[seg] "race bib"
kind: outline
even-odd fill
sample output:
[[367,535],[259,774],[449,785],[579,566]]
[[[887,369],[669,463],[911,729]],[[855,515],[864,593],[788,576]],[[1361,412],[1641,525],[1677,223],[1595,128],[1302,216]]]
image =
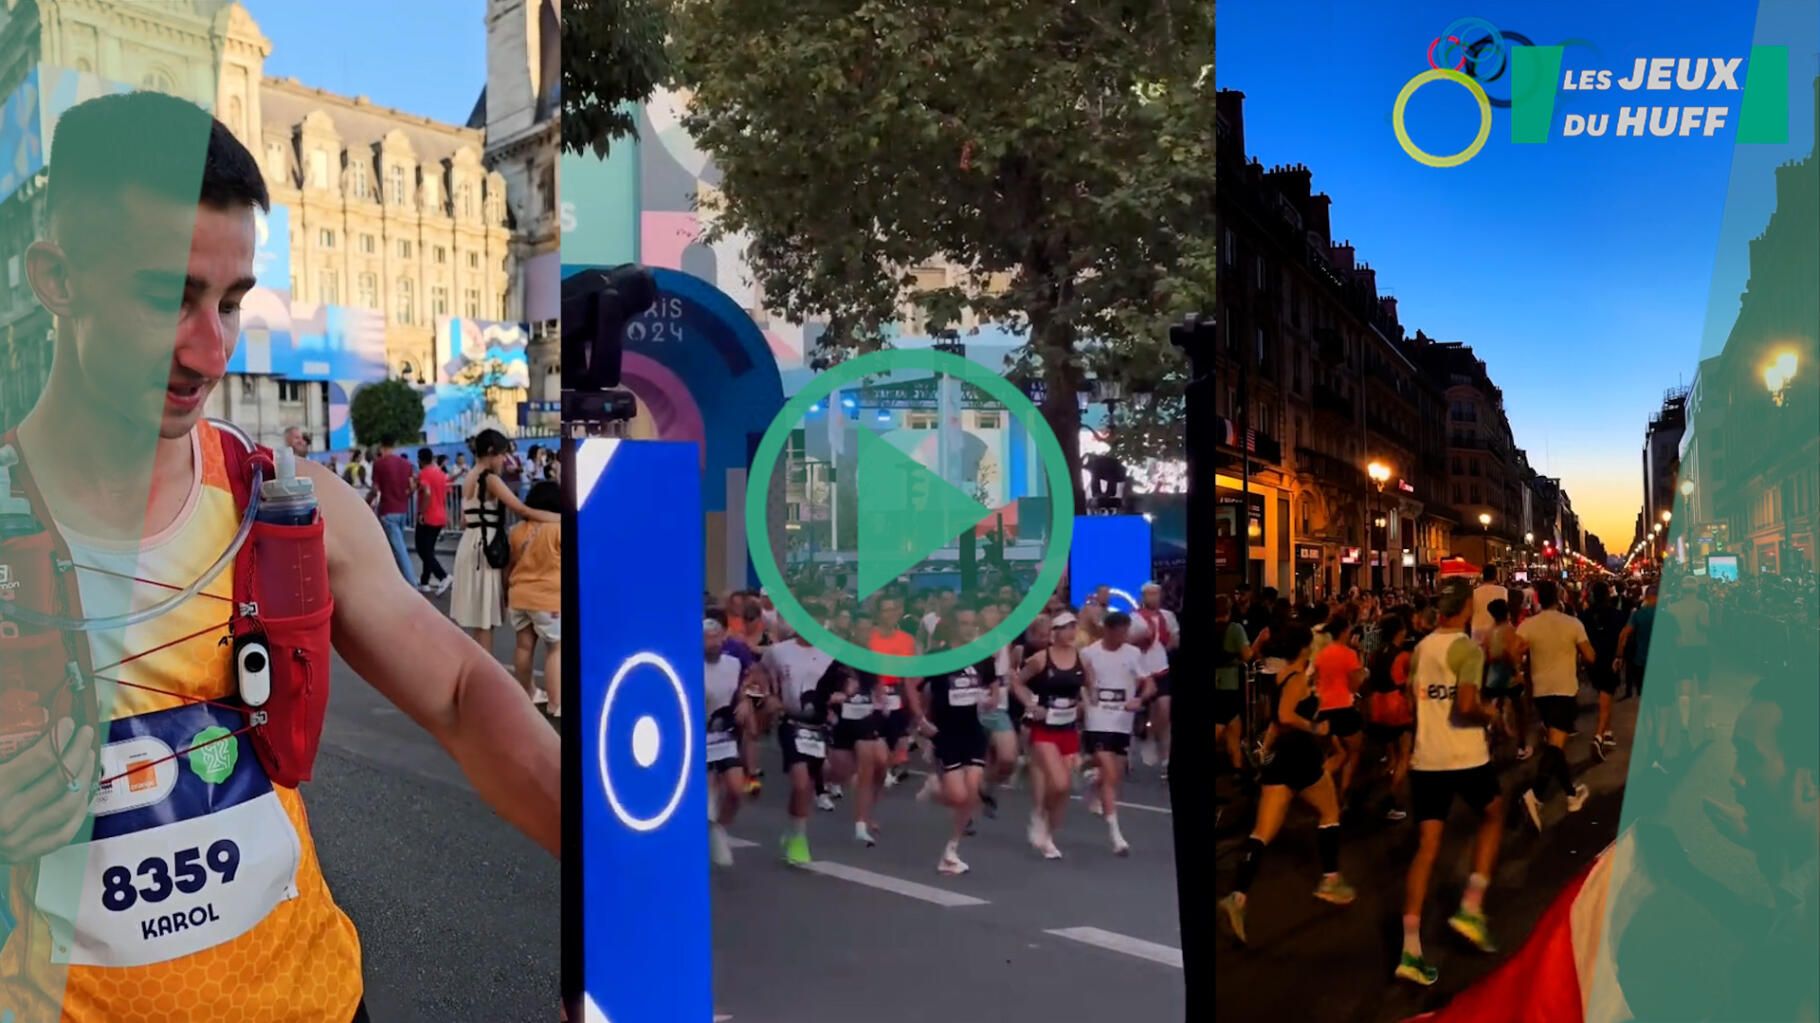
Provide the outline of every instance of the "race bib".
[[803,730],[799,730],[795,733],[794,742],[795,749],[801,756],[820,759],[825,757],[826,747],[824,738],[819,732]]
[[[190,705],[113,722],[100,759],[102,777],[114,779],[102,788],[91,808],[95,818],[91,841],[62,848],[41,860],[35,903],[50,925],[53,962],[80,966],[131,967],[164,962],[221,945],[250,931],[281,903],[297,896],[296,874],[302,854],[301,841],[245,736],[228,737],[245,720],[231,711],[204,705]],[[172,760],[158,760],[184,749],[192,749]]]
[[875,711],[875,705],[868,699],[850,698],[842,704],[841,717],[845,720],[863,720],[871,716]]
[[958,687],[949,689],[948,700],[951,707],[976,707],[980,702],[983,689],[976,687]]
[[1111,689],[1101,688],[1096,693],[1099,704],[1105,709],[1112,710],[1122,710],[1127,698],[1125,689]]
[[1095,703],[1088,708],[1086,727],[1091,731],[1121,734],[1130,732],[1135,721],[1135,713],[1122,709],[1127,697],[1127,690],[1120,688],[1100,688],[1095,690]]
[[1072,701],[1058,701],[1045,708],[1044,723],[1050,726],[1064,726],[1073,724],[1077,720],[1078,712],[1078,706]]
[[705,762],[711,764],[725,760],[736,759],[738,755],[738,746],[736,737],[731,732],[718,732],[707,735]]
[[900,710],[903,706],[903,702],[901,694],[895,691],[888,692],[885,699],[885,708],[888,712]]

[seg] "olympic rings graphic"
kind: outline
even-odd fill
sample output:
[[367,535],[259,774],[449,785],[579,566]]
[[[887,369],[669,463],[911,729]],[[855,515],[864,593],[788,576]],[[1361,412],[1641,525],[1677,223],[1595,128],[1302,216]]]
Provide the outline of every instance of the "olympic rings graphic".
[[[1437,44],[1442,40],[1440,36],[1431,42],[1427,52],[1430,68],[1439,69],[1434,60],[1434,51]],[[1466,66],[1470,56],[1463,55],[1459,64],[1452,69],[1458,71]],[[1458,44],[1460,41],[1458,37],[1448,37],[1448,41],[1452,44]]]
[[[635,832],[648,832],[657,829],[669,820],[682,800],[690,777],[689,767],[693,749],[693,726],[686,689],[674,667],[659,654],[642,652],[630,657],[620,666],[609,684],[600,719],[597,740],[598,770],[611,808],[620,822]],[[642,666],[654,667],[661,671],[677,696],[681,713],[682,760],[674,790],[666,806],[653,817],[641,818],[632,816],[620,800],[608,770],[608,725],[614,701],[621,684],[632,670]]]
[[[1497,28],[1485,19],[1476,17],[1462,17],[1447,26],[1442,33],[1443,37],[1465,37],[1470,29],[1480,29],[1490,41],[1498,62],[1497,70],[1501,71],[1507,56],[1508,47],[1504,37]],[[1470,55],[1470,48],[1462,45],[1462,56]],[[1450,43],[1448,50],[1443,52],[1451,52],[1453,44]],[[1487,73],[1492,73],[1492,69],[1487,68]]]
[[[1437,68],[1418,74],[1403,87],[1394,105],[1392,119],[1396,136],[1403,149],[1414,159],[1427,166],[1445,168],[1458,166],[1472,159],[1488,140],[1492,124],[1491,104],[1482,87],[1473,79],[1458,71]],[[1433,81],[1453,81],[1467,88],[1477,102],[1480,112],[1480,128],[1474,140],[1464,149],[1457,153],[1445,156],[1437,156],[1428,153],[1414,144],[1408,133],[1405,121],[1405,111],[1409,100],[1420,87]]]

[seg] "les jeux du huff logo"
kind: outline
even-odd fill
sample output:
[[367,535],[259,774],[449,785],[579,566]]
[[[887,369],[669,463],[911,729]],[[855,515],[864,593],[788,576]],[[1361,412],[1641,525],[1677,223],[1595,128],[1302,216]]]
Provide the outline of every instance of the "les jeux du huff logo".
[[[1456,167],[1474,158],[1489,138],[1496,108],[1510,111],[1511,142],[1529,145],[1557,140],[1585,141],[1654,138],[1712,139],[1731,128],[1738,144],[1783,144],[1788,140],[1787,47],[1752,46],[1748,55],[1650,56],[1607,62],[1589,40],[1569,39],[1555,45],[1538,45],[1520,32],[1499,28],[1482,18],[1467,17],[1452,22],[1427,47],[1428,70],[1411,77],[1397,97],[1390,119],[1398,142],[1412,159],[1431,167]],[[1472,141],[1454,154],[1425,152],[1410,137],[1404,116],[1411,97],[1425,85],[1440,82],[1457,84],[1471,95],[1478,107],[1479,127]],[[1566,111],[1556,118],[1557,98],[1565,95],[1597,109]],[[1494,95],[1485,86],[1506,80],[1509,98]]]

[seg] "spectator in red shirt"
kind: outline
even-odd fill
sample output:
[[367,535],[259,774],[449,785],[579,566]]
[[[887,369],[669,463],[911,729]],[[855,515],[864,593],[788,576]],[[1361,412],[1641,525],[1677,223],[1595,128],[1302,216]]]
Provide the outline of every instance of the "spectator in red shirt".
[[413,573],[405,540],[410,501],[414,487],[414,472],[408,461],[394,452],[390,444],[380,446],[380,455],[374,462],[372,470],[373,487],[370,499],[380,518],[401,573],[408,580]]
[[436,555],[436,545],[447,524],[447,499],[450,481],[430,448],[424,447],[418,450],[418,520],[416,528],[416,548],[422,564],[419,589],[440,595],[448,590],[452,581]]

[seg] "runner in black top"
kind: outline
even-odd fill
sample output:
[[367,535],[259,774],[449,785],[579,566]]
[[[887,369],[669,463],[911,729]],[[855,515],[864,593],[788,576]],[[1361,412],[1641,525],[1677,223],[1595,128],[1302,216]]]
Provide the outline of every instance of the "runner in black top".
[[830,712],[834,719],[829,766],[835,785],[846,786],[851,779],[854,801],[855,839],[869,847],[876,844],[876,823],[871,819],[890,753],[883,737],[883,698],[877,675],[851,669],[845,676],[844,691],[831,699]]
[[1256,822],[1244,849],[1233,891],[1219,903],[1239,941],[1247,942],[1245,926],[1247,894],[1256,878],[1264,851],[1280,830],[1292,797],[1299,795],[1319,812],[1317,844],[1324,875],[1314,894],[1318,898],[1339,905],[1351,904],[1356,894],[1339,873],[1339,804],[1334,782],[1324,765],[1324,741],[1330,723],[1314,720],[1320,703],[1308,668],[1313,636],[1307,627],[1296,623],[1285,630],[1280,639],[1293,652],[1282,674],[1276,721],[1279,728],[1271,757],[1263,767]]
[[1079,718],[1085,695],[1086,677],[1075,646],[1076,618],[1065,611],[1053,620],[1054,642],[1046,649],[1038,650],[1025,662],[1012,687],[1026,708],[1025,718],[1030,734],[1030,770],[1035,802],[1027,835],[1032,846],[1050,860],[1062,857],[1053,840],[1070,796],[1071,780],[1080,749]]
[[[926,694],[916,693],[911,700],[920,733],[931,739],[940,774],[931,774],[916,797],[920,800],[936,800],[951,810],[952,832],[936,869],[945,875],[965,874],[969,868],[958,856],[959,845],[981,804],[979,799],[988,742],[986,731],[979,719],[980,711],[1002,705],[1001,688],[994,673],[991,659],[925,681]],[[930,649],[936,651],[960,647],[973,640],[977,625],[971,615],[959,612],[943,618],[936,626]]]

